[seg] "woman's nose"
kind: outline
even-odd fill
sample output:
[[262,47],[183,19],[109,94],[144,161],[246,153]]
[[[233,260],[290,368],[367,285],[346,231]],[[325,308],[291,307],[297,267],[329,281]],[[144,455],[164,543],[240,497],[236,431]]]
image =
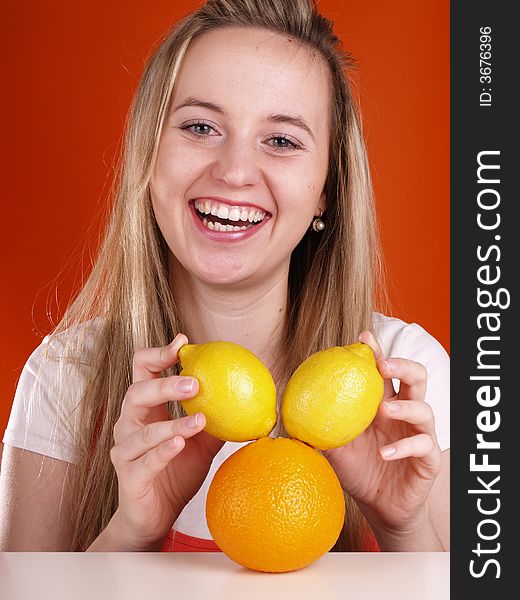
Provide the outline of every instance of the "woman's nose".
[[252,146],[238,140],[228,139],[220,148],[217,156],[211,168],[211,175],[216,179],[231,187],[236,188],[256,184],[260,181],[261,175],[261,171],[258,162],[257,150]]

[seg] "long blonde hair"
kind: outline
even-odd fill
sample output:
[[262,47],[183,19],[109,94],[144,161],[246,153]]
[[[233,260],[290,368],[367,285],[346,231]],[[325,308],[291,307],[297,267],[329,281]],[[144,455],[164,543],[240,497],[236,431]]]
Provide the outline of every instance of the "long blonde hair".
[[[122,401],[132,380],[132,356],[138,348],[164,346],[184,327],[170,288],[168,247],[156,223],[151,204],[149,185],[161,132],[179,66],[191,40],[209,30],[231,26],[259,27],[290,36],[321,55],[329,66],[332,85],[329,171],[325,186],[327,206],[323,219],[327,227],[322,234],[308,232],[292,253],[288,286],[289,305],[283,339],[284,351],[278,362],[280,369],[276,376],[279,392],[299,364],[312,353],[327,347],[352,343],[362,330],[371,327],[377,283],[382,284],[381,260],[366,153],[348,74],[354,63],[332,31],[332,23],[319,14],[312,0],[210,0],[171,29],[147,64],[129,114],[121,159],[115,186],[113,208],[97,258],[89,278],[52,334],[52,339],[68,330],[89,334],[89,328],[74,326],[96,322],[95,341],[86,353],[78,336],[60,336],[65,346],[59,360],[87,363],[90,368],[84,382],[84,393],[78,406],[77,459],[71,482],[73,533],[72,550],[85,550],[107,525],[118,504],[117,479],[110,457],[114,424],[119,416]],[[338,550],[362,550],[367,526],[355,504],[346,495],[347,511],[346,525],[334,549]],[[180,404],[173,402],[170,411],[174,419],[183,415]],[[281,423],[276,432],[285,436]]]

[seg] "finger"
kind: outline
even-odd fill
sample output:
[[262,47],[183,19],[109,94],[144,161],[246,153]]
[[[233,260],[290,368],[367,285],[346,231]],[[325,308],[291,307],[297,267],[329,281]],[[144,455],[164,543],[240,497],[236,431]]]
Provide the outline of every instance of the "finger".
[[411,457],[421,458],[430,468],[438,468],[440,464],[440,451],[438,445],[433,438],[429,435],[422,433],[411,437],[404,438],[390,445],[380,448],[380,454],[384,461],[391,461]]
[[134,484],[145,485],[153,481],[184,448],[186,443],[182,436],[177,436],[163,443],[149,451],[143,456],[132,463],[133,467],[129,472],[129,476]]
[[153,407],[169,401],[180,401],[195,396],[199,389],[198,379],[190,376],[170,376],[151,380],[136,382],[129,387],[123,401],[123,407],[127,410],[143,407]]
[[398,394],[400,398],[423,401],[425,397],[427,384],[427,372],[425,367],[420,363],[408,359],[400,358],[390,358],[378,362],[378,367],[383,377],[392,377],[400,380],[400,385]]
[[180,401],[193,397],[199,390],[198,382],[194,377],[172,376],[134,383],[128,389],[122,404],[120,416],[114,428],[114,441],[119,441],[134,431],[146,425],[151,409],[170,401]]
[[133,382],[146,380],[158,377],[163,371],[169,368],[178,361],[178,352],[181,347],[188,343],[188,338],[183,334],[178,334],[171,343],[166,346],[155,348],[144,348],[136,351],[133,358]]
[[[379,369],[379,362],[384,360],[384,355],[380,345],[370,331],[366,330],[359,335],[359,341],[368,345],[372,349]],[[389,398],[395,396],[396,392],[391,378],[387,378],[383,373],[381,373],[384,378],[384,391],[383,398]]]
[[133,461],[141,457],[147,452],[169,440],[173,439],[177,436],[181,436],[185,439],[192,437],[204,429],[206,422],[204,415],[198,412],[197,414],[179,419],[148,424],[144,427],[128,436],[121,444],[114,446],[112,454],[112,461],[118,464],[125,462]]
[[373,334],[368,330],[364,330],[366,331],[361,332],[358,339],[362,343],[369,345],[373,351],[376,361],[382,360],[384,357],[382,349],[380,345],[377,341]]
[[430,405],[423,401],[403,400],[397,400],[393,401],[386,401],[381,404],[380,410],[389,418],[406,422],[412,424],[420,432],[426,433],[431,435],[435,433],[435,421],[433,411]]

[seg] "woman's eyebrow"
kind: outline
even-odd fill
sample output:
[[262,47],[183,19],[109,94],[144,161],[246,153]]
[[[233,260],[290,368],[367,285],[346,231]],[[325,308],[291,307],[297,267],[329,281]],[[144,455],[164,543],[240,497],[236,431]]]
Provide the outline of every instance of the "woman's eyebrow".
[[[312,139],[316,144],[316,140],[311,128],[305,120],[300,116],[294,116],[286,114],[271,114],[265,119],[269,122],[274,123],[286,123],[298,127],[308,133]],[[225,110],[220,106],[212,102],[199,99],[195,97],[188,97],[180,104],[173,108],[172,114],[182,108],[190,106],[206,108],[220,114],[225,115]]]
[[310,127],[306,121],[302,117],[298,116],[293,116],[285,114],[272,114],[267,117],[268,122],[281,123],[287,123],[300,128],[310,135],[313,141],[316,143],[315,137]]
[[195,107],[200,107],[209,109],[220,114],[226,114],[223,108],[216,104],[211,102],[202,100],[194,97],[189,97],[177,106],[172,109],[171,114],[184,107],[190,106]]

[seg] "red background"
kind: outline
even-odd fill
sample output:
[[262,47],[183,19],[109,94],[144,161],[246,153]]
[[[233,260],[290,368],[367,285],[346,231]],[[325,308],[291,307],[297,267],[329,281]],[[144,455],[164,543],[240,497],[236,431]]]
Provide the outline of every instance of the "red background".
[[[0,435],[5,428],[18,377],[29,354],[51,328],[46,314],[56,319],[90,267],[89,249],[94,249],[114,158],[118,149],[125,115],[149,50],[173,21],[199,4],[193,0],[109,0],[86,0],[74,2],[30,0],[0,4],[0,50],[4,88],[0,113],[3,148],[3,232],[0,243],[1,318]],[[320,11],[335,21],[335,29],[358,62],[357,82],[376,193],[394,315],[408,321],[419,322],[449,350],[449,2],[436,0],[320,0]]]

